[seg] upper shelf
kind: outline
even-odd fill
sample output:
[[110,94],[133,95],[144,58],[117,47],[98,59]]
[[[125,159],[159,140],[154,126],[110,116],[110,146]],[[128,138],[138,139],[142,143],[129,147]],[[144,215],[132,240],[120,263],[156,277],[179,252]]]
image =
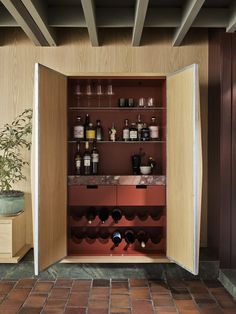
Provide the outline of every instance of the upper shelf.
[[92,110],[164,110],[167,108],[163,107],[69,107],[69,110],[87,110],[85,111]]

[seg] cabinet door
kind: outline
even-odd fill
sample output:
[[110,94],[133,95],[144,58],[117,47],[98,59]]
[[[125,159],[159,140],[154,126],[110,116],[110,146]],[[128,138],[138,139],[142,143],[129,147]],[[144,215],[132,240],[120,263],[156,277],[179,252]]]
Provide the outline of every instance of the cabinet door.
[[66,107],[67,83],[67,78],[63,75],[39,64],[35,64],[35,89],[33,131],[32,164],[32,183],[34,226],[34,252],[35,274],[61,259],[66,255],[66,215],[67,193],[67,171],[66,167],[67,161],[67,111]]
[[198,74],[198,66],[194,64],[183,69],[167,77],[167,254],[168,258],[194,274],[198,274],[199,258],[200,224],[202,177],[201,129],[200,116],[199,89]]

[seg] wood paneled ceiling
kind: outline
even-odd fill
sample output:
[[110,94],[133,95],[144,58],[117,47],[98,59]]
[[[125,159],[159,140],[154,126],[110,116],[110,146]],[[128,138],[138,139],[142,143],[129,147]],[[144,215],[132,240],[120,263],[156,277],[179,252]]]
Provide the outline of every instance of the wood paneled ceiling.
[[21,27],[35,45],[46,46],[56,46],[56,29],[68,27],[81,28],[87,28],[92,46],[99,46],[99,28],[132,28],[133,30],[131,42],[133,46],[139,46],[141,43],[143,28],[173,28],[173,46],[180,46],[190,27],[201,28],[225,28],[227,33],[236,31],[236,0],[0,0],[0,27]]

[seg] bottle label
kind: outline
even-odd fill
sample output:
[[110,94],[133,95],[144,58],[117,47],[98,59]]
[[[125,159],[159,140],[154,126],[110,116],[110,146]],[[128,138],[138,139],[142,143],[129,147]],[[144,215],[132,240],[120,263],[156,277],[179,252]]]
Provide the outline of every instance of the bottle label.
[[84,127],[79,125],[80,126],[75,126],[74,129],[74,138],[83,139],[84,137]]
[[99,154],[97,153],[93,153],[92,156],[92,162],[94,163],[98,163],[99,161]]
[[79,169],[81,168],[81,160],[80,159],[76,159],[76,168]]
[[95,139],[95,130],[87,130],[86,133],[86,138],[89,139]]
[[158,126],[151,126],[149,127],[150,131],[150,137],[151,139],[155,139],[159,138],[159,130]]
[[129,133],[130,139],[137,139],[138,137],[138,132],[135,130],[131,130]]
[[91,162],[90,158],[85,158],[84,161],[84,166],[86,166],[90,167],[91,163]]
[[130,133],[128,129],[124,129],[123,132],[123,138],[124,140],[128,140],[130,135]]

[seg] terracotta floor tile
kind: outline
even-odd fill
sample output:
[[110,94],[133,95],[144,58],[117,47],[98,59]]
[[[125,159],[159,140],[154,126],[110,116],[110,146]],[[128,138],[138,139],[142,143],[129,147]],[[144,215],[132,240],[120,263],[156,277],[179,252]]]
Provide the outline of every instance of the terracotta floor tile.
[[208,307],[209,306],[205,306],[200,308],[200,313],[207,314],[225,314],[218,306],[214,306]]
[[28,296],[30,294],[31,288],[15,288],[11,290],[7,297],[8,299],[15,300],[24,301]]
[[62,314],[64,313],[64,309],[62,310],[63,309],[51,308],[46,308],[42,310],[41,314]]
[[42,309],[43,308],[28,307],[23,307],[17,312],[20,314],[37,314],[41,313]]
[[38,281],[35,285],[32,291],[33,292],[37,292],[48,293],[52,288],[54,284],[53,282],[48,282]]
[[185,281],[184,281],[181,279],[168,279],[167,282],[170,287],[179,288],[186,288],[186,284]]
[[200,310],[196,309],[190,309],[186,310],[181,310],[177,313],[182,314],[199,314],[202,312]]
[[118,295],[112,295],[111,298],[111,307],[116,308],[129,308],[130,306],[130,299],[128,295],[120,295],[116,294]]
[[93,287],[91,290],[91,295],[95,295],[99,296],[101,295],[108,296],[109,294],[110,289],[106,287]]
[[219,299],[221,300],[217,300],[219,304],[222,309],[227,309],[234,308],[235,310],[235,314],[236,312],[236,304],[233,300],[227,299]]
[[16,307],[16,309],[12,308],[8,308],[2,309],[0,307],[0,314],[16,314],[18,312],[17,309]]
[[93,287],[110,287],[110,280],[100,279],[94,279],[93,282]]
[[46,300],[47,296],[46,294],[33,294],[29,296],[26,300],[24,304],[24,307],[31,307],[38,308],[43,307],[44,304]]
[[154,312],[153,306],[151,301],[147,300],[134,300],[132,301],[133,313],[136,314],[153,314]]
[[214,295],[225,295],[229,296],[229,294],[223,287],[220,287],[216,288],[209,288],[209,291]]
[[208,292],[207,288],[204,286],[192,286],[194,287],[189,287],[189,291],[193,294],[198,293],[202,293],[203,295],[203,293],[207,294]]
[[51,298],[50,300],[50,298],[46,300],[45,306],[48,308],[54,308],[54,307],[62,309],[64,308],[67,302],[67,300],[63,299],[53,299]]
[[221,283],[217,280],[205,280],[203,281],[205,285],[209,288],[218,288],[222,287],[221,288],[223,287]]
[[81,286],[91,286],[92,280],[88,279],[89,280],[81,280],[77,279],[79,280],[74,280],[72,286],[72,287]]
[[171,290],[172,295],[174,299],[179,300],[187,300],[192,299],[192,298],[187,289],[188,288],[178,287],[172,287]]
[[111,309],[110,313],[115,314],[131,314],[131,309],[125,308],[111,308]]
[[148,285],[148,281],[144,279],[131,279],[129,280],[130,286],[131,287],[147,287]]
[[112,281],[112,291],[111,289],[112,294],[125,294],[129,293],[129,291],[128,282],[116,282]]
[[37,280],[38,279],[23,279],[19,280],[16,286],[16,288],[32,288],[35,284]]
[[150,295],[149,289],[144,287],[143,288],[139,287],[134,287],[130,289],[131,298],[134,299],[149,299],[151,298]]
[[92,300],[90,301],[89,302],[89,309],[108,309],[109,305],[109,304],[108,300]]
[[216,305],[216,301],[212,298],[207,298],[203,297],[205,298],[194,298],[195,301],[198,305],[199,306],[206,304],[209,305]]
[[163,281],[149,281],[149,284],[151,292],[157,292],[165,294],[169,294],[170,293],[170,289],[168,285]]
[[109,313],[108,309],[99,309],[89,308],[87,314],[109,314]]
[[174,300],[175,304],[179,311],[180,310],[196,310],[197,308],[197,307],[196,303],[192,300]]
[[55,287],[70,287],[68,288],[72,287],[73,281],[74,280],[68,279],[57,279],[55,283]]
[[67,305],[67,306],[72,307],[72,306],[81,307],[87,307],[88,303],[88,297],[89,297],[88,293],[80,292],[81,293],[75,292],[70,294],[69,299]]
[[66,307],[65,312],[63,313],[68,314],[86,314],[87,309],[86,308],[72,307]]
[[178,313],[175,307],[168,307],[164,306],[166,307],[156,307],[155,309],[157,312],[158,314],[162,313],[161,314]]
[[89,292],[91,288],[90,286],[76,285],[77,286],[72,286],[71,291],[74,292],[85,292],[89,293]]
[[51,298],[66,299],[68,298],[70,291],[70,289],[68,288],[53,288],[50,293],[49,297]]
[[16,282],[0,282],[0,295],[4,294],[4,295],[6,294],[14,287],[15,283]]
[[174,304],[172,297],[170,295],[162,294],[161,295],[157,294],[153,294],[152,296],[153,302],[155,307],[168,306],[172,306],[173,308]]
[[23,304],[25,302],[21,301],[13,300],[5,299],[7,300],[4,300],[0,306],[0,311],[8,310],[8,309],[17,311]]

